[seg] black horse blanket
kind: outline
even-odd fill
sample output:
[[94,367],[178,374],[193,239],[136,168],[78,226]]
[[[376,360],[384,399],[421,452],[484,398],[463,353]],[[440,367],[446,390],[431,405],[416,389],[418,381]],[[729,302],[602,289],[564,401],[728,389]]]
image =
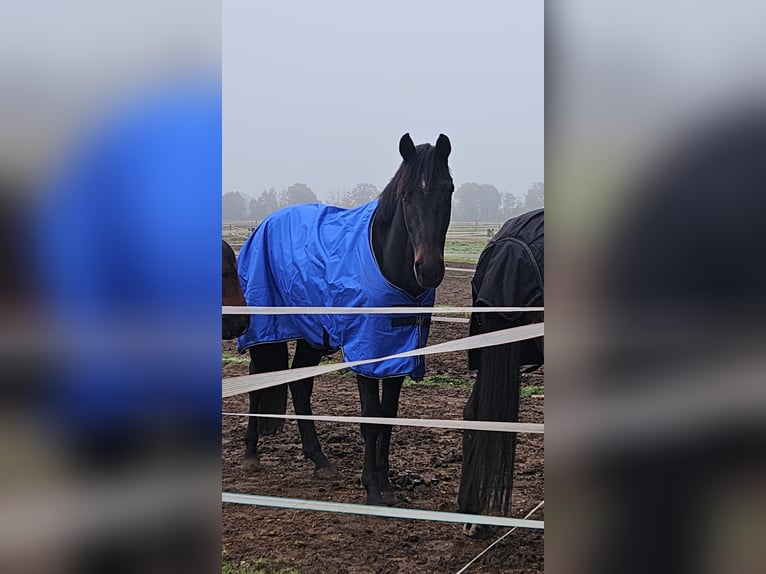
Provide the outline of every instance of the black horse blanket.
[[[542,209],[508,220],[482,252],[472,284],[473,302],[475,306],[525,307],[543,305],[543,286],[544,218]],[[537,365],[543,364],[543,339],[539,338],[518,343],[484,348],[469,353],[469,367],[478,371],[476,381],[464,410],[465,420],[517,421],[519,407],[520,365]],[[511,505],[516,436],[512,433],[465,431],[463,435],[463,459],[458,502],[461,513],[481,513],[487,510],[509,514]],[[473,313],[469,333],[476,334],[542,321],[542,312],[512,312],[508,313]]]
[[[480,256],[472,283],[473,306],[494,306],[501,307],[544,306],[544,209],[539,209],[508,220],[490,241]],[[543,363],[543,338],[536,338],[521,343],[520,365],[539,365]],[[501,314],[506,323],[505,328],[543,321],[543,313],[516,312]],[[486,331],[481,324],[483,314],[472,314],[469,333],[473,335]],[[469,352],[469,367],[477,370],[480,349]]]

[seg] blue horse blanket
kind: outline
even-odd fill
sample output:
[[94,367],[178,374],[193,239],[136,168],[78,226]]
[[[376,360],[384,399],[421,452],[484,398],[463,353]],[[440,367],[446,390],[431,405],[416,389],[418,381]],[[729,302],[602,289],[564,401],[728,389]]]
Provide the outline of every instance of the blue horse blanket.
[[[240,250],[238,261],[239,277],[247,306],[373,307],[392,306],[433,306],[436,291],[431,288],[416,298],[389,283],[383,276],[375,260],[371,244],[371,227],[377,200],[353,209],[345,209],[317,203],[287,207],[270,215],[253,232]],[[420,348],[425,345],[430,327],[430,314],[396,315],[252,315],[249,328],[238,340],[239,352],[261,343],[287,341],[303,338],[315,349],[342,350],[346,361],[353,361],[380,357]],[[391,360],[355,367],[354,372],[373,378],[387,378],[408,375],[414,379],[424,378],[425,360],[423,356]]]

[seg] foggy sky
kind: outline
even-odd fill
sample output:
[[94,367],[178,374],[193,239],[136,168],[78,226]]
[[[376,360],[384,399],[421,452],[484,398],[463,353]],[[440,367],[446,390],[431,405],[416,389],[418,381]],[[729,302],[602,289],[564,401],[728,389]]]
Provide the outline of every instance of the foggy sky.
[[278,191],[297,181],[308,184],[320,198],[366,181],[381,188],[390,180],[400,161],[397,142],[402,134],[409,131],[415,143],[434,142],[440,131],[451,137],[453,152],[449,159],[456,185],[470,181],[494,184],[498,189],[523,195],[532,182],[543,180],[544,152],[544,57],[543,2],[539,0],[501,0],[470,2],[408,1],[399,0],[376,3],[347,1],[311,2],[252,2],[248,0],[227,0],[223,4],[223,192],[237,190],[255,197],[271,186]]

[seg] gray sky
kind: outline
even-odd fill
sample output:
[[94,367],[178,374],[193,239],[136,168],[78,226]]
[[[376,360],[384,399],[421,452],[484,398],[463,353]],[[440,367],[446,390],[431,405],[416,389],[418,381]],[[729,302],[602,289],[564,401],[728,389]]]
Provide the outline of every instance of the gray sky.
[[223,4],[223,50],[224,106],[223,191],[239,190],[255,197],[271,186],[279,191],[296,181],[308,184],[322,199],[335,190],[349,189],[359,182],[370,182],[381,188],[390,180],[400,161],[397,142],[404,132],[410,132],[416,144],[434,141],[441,131],[451,138],[453,151],[450,160],[456,185],[469,181],[494,184],[498,189],[523,195],[531,183],[544,178],[544,21],[542,0],[414,1],[359,2],[350,0],[321,2],[226,0]]

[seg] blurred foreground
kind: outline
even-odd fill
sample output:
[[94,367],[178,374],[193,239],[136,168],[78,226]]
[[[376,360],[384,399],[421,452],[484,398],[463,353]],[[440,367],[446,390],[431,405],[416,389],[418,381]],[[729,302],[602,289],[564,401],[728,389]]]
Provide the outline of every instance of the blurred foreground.
[[763,352],[766,225],[766,109],[762,23],[766,14],[763,4],[748,2],[712,6],[691,2],[651,2],[633,6],[588,2],[549,4],[547,82],[549,134],[546,151],[550,230],[546,247],[549,271],[547,308],[546,557],[548,572],[674,572],[749,573],[766,571],[766,554],[762,542],[766,528],[765,465],[766,357]]
[[221,177],[220,6],[176,2],[121,5],[78,1],[64,5],[36,1],[16,6],[4,16],[3,35],[0,164],[2,216],[0,295],[3,378],[0,422],[0,572],[211,572],[220,565],[220,402],[218,245]]

